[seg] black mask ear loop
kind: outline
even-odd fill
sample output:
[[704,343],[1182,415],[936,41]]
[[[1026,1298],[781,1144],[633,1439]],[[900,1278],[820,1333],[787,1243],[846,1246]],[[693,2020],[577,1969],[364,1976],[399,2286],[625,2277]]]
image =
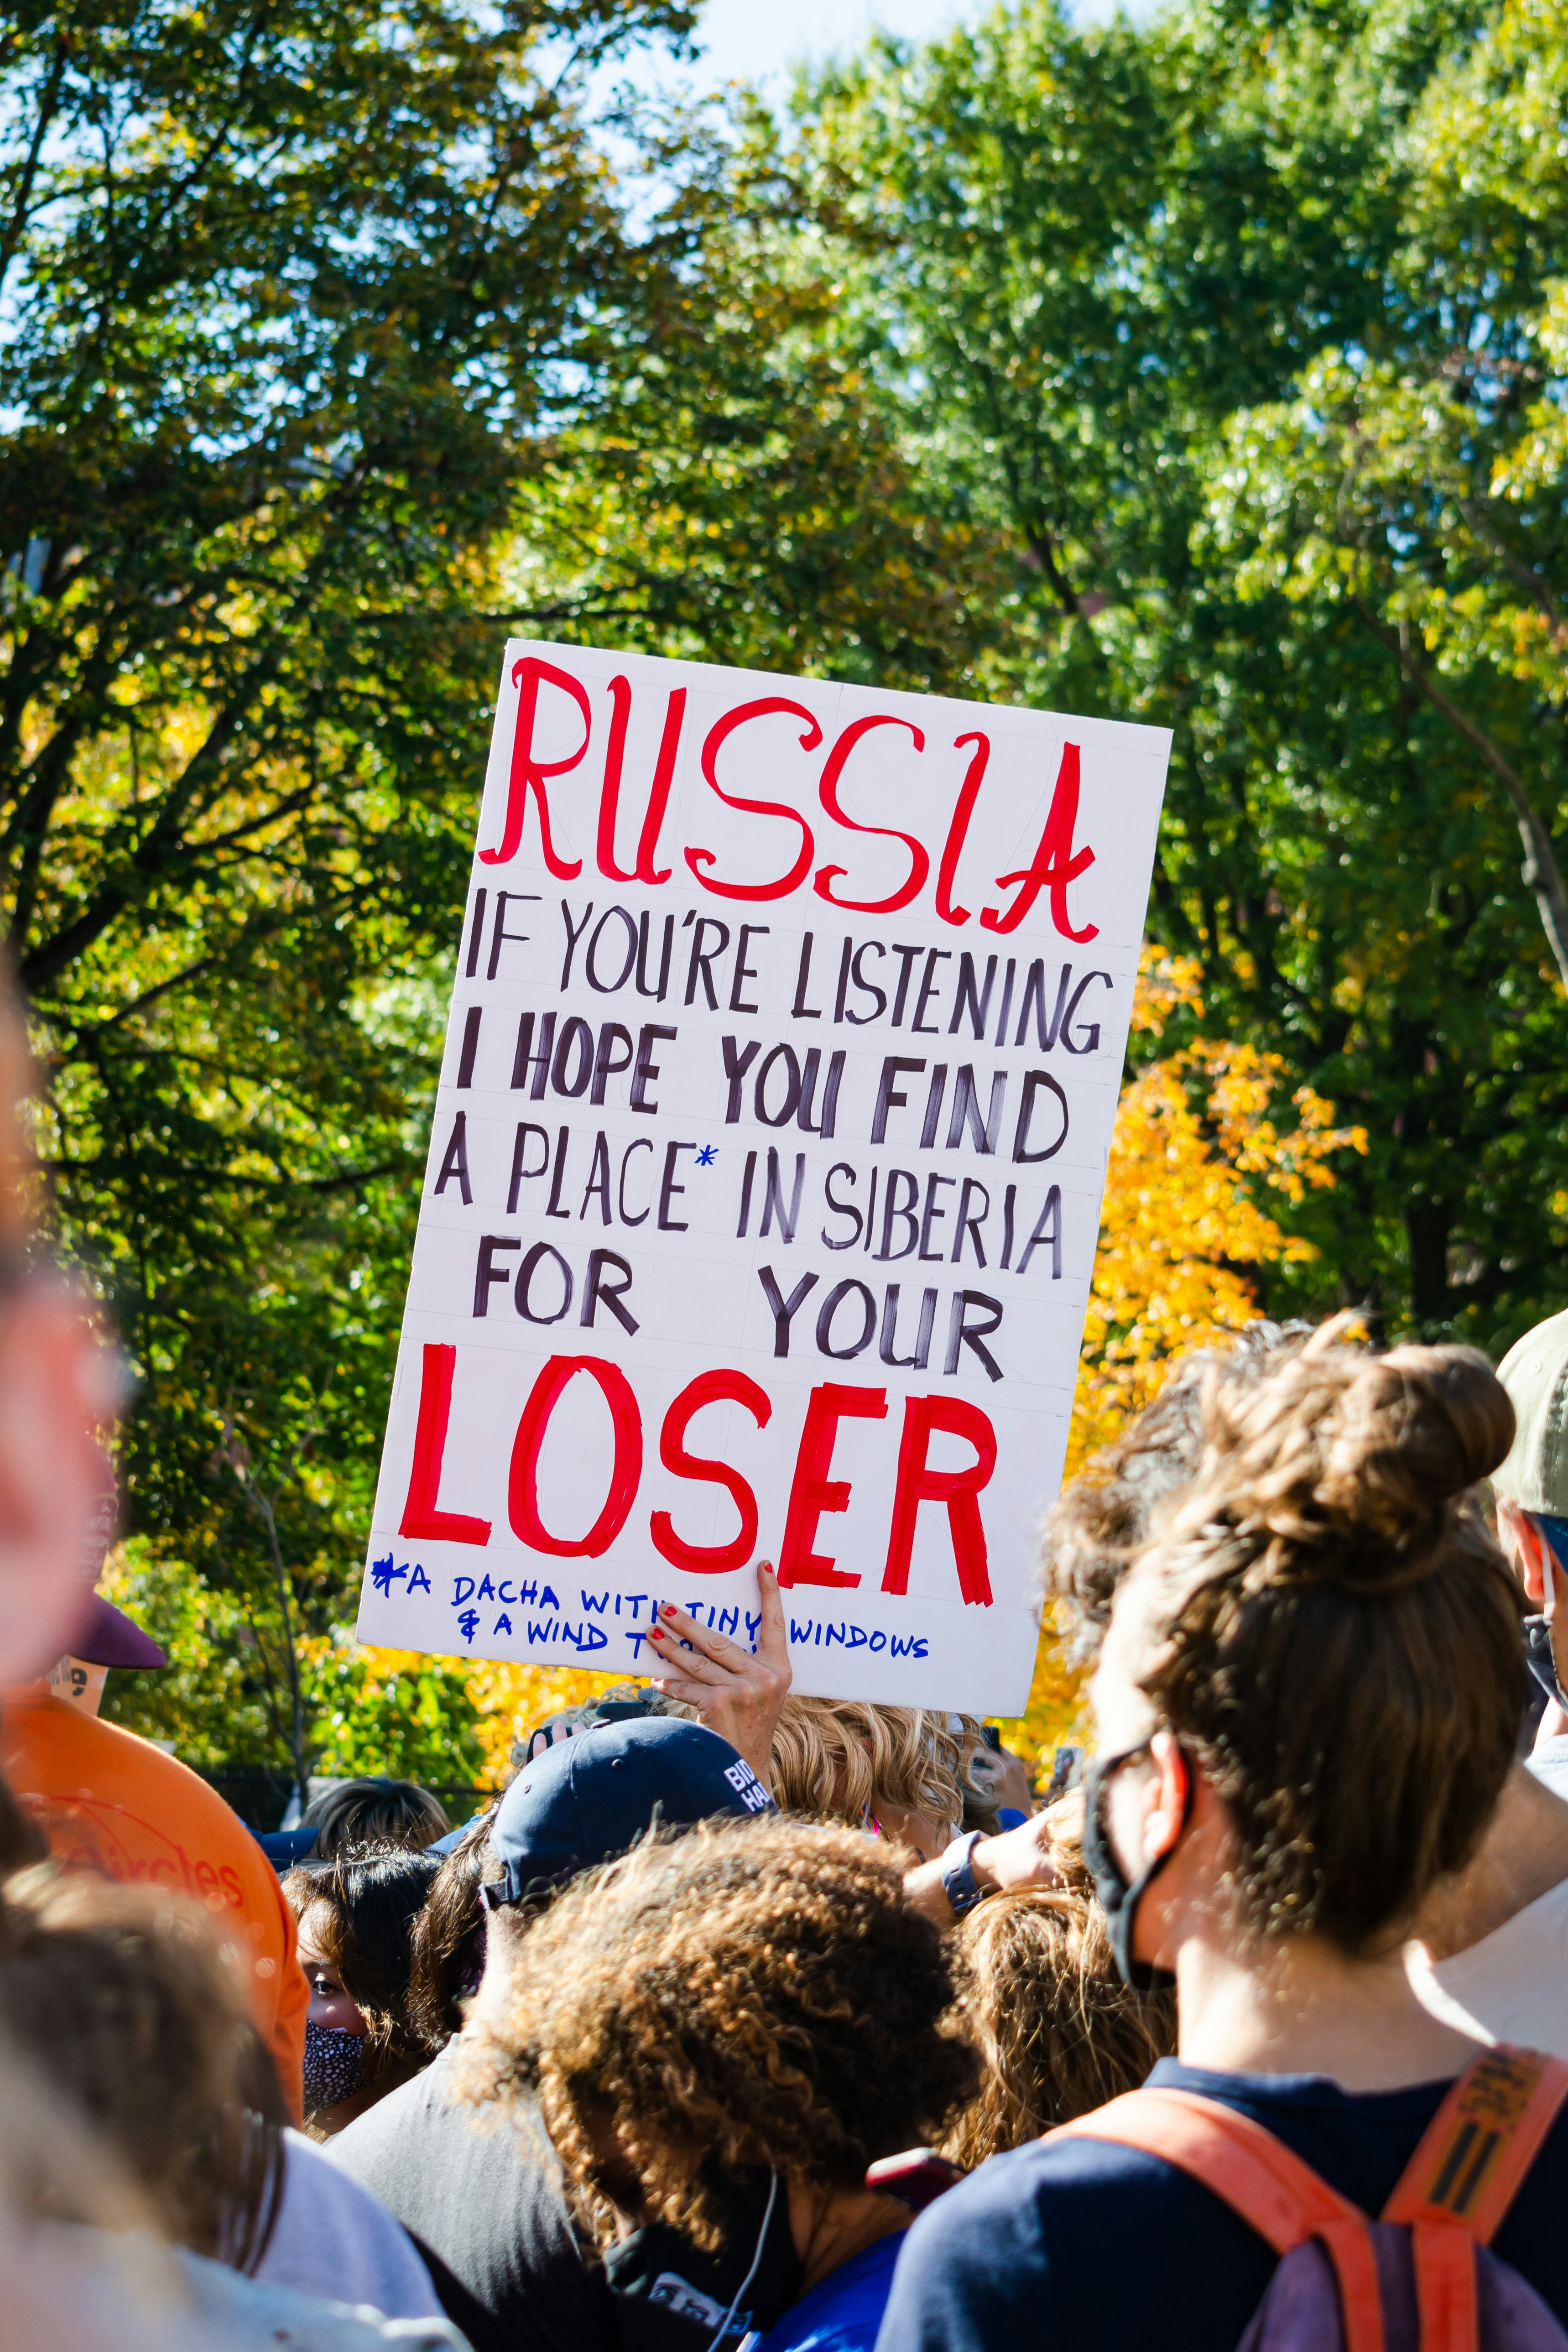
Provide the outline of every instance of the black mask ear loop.
[[1534,1680],[1549,1698],[1568,1712],[1568,1698],[1557,1675],[1549,1621],[1542,1614],[1525,1617],[1523,1627],[1529,1669]]
[[1121,1979],[1132,1990],[1146,1993],[1172,1988],[1175,1980],[1172,1972],[1134,1958],[1132,1948],[1137,1912],[1142,1896],[1176,1850],[1190,1821],[1194,1795],[1194,1774],[1184,1752],[1180,1750],[1184,1787],[1182,1818],[1175,1836],[1164,1852],[1152,1859],[1135,1880],[1130,1883],[1114,1851],[1104,1818],[1104,1790],[1111,1772],[1150,1747],[1146,1742],[1106,1759],[1093,1759],[1084,1776],[1085,1810],[1081,1849],[1095,1883],[1096,1894],[1106,1916],[1112,1953]]

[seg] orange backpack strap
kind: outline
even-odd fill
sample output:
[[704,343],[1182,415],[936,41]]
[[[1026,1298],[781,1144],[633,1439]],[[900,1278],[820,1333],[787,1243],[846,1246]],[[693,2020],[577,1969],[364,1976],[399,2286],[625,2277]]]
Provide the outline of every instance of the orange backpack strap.
[[1346,2352],[1384,2352],[1384,2311],[1367,2217],[1265,2127],[1229,2106],[1184,2090],[1151,2087],[1121,2095],[1100,2109],[1057,2128],[1047,2138],[1089,2137],[1142,2150],[1182,2169],[1219,2197],[1281,2256],[1313,2237],[1321,2242],[1332,2261],[1339,2284]]
[[1383,2220],[1411,2225],[1413,2259],[1422,2342],[1432,2352],[1468,2352],[1478,2340],[1474,2247],[1490,2241],[1568,2095],[1568,2064],[1552,2057],[1504,2045],[1486,2052],[1454,2083],[1384,2210]]
[[1484,2052],[1454,2083],[1384,2210],[1383,2220],[1405,2223],[1440,2222],[1461,2225],[1475,2242],[1490,2241],[1568,2096],[1568,2063],[1543,2053],[1500,2045]]

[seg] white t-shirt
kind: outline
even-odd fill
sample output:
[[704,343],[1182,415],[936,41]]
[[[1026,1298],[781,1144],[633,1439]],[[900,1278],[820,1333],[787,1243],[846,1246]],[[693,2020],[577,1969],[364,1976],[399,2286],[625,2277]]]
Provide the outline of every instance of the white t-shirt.
[[442,2318],[443,2313],[426,2269],[406,2231],[373,2192],[330,2159],[304,2135],[290,2129],[284,2133],[286,2154],[281,2203],[267,2252],[254,2274],[260,2280],[349,2305],[368,2305],[390,2319]]
[[1558,1797],[1568,1800],[1568,1735],[1556,1735],[1540,1744],[1525,1760],[1531,1772]]
[[1506,2042],[1568,2058],[1568,1879],[1548,1890],[1485,1938],[1448,1958],[1433,1963],[1415,1946],[1406,1958],[1410,1980],[1424,2006],[1442,2021],[1489,2043]]

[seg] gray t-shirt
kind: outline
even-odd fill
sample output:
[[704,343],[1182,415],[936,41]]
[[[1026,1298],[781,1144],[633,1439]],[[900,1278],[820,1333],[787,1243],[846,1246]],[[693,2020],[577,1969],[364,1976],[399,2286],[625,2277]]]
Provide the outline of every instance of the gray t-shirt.
[[381,2200],[413,2238],[445,2309],[478,2352],[617,2352],[618,2336],[603,2273],[584,2259],[540,2126],[538,2138],[499,2113],[479,2110],[451,2095],[449,2052],[444,2052],[425,2072],[395,2090],[326,2144],[322,2151]]

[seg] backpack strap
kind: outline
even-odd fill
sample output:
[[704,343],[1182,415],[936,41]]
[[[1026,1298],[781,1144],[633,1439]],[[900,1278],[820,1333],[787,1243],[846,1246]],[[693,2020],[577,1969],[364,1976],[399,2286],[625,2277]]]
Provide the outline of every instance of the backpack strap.
[[1542,2053],[1501,2045],[1485,2052],[1454,2082],[1384,2210],[1383,2220],[1409,2225],[1423,2345],[1436,2352],[1474,2346],[1478,2340],[1474,2247],[1490,2242],[1568,2095],[1568,2063]]
[[1422,2221],[1458,2222],[1477,2242],[1489,2242],[1568,2095],[1568,2063],[1543,2053],[1501,2045],[1485,2051],[1453,2084],[1384,2210],[1384,2220],[1412,2224]]
[[1385,2352],[1382,2297],[1367,2217],[1265,2127],[1227,2105],[1180,2089],[1150,2087],[1125,2095],[1047,2135],[1052,2140],[1070,2136],[1110,2142],[1149,2153],[1185,2172],[1220,2198],[1280,2256],[1315,2237],[1326,2247],[1339,2284],[1346,2352]]

